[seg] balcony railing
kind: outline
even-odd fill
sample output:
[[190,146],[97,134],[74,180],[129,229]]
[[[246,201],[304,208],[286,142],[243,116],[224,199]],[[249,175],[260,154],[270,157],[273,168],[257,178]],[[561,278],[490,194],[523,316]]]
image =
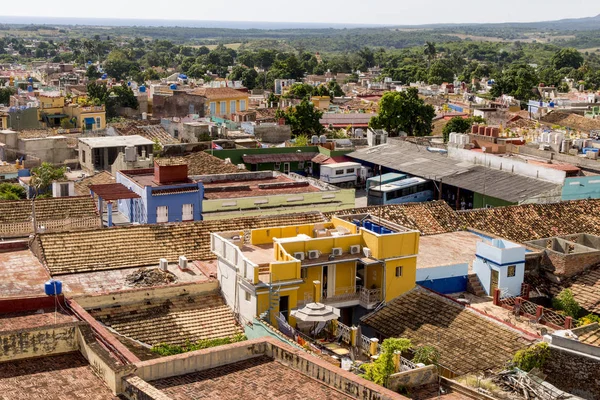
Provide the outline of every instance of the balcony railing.
[[[332,304],[357,300],[362,307],[371,308],[381,301],[381,289],[367,289],[361,286],[356,286],[354,287],[350,287],[336,288],[335,295],[327,297],[322,297],[321,302],[324,304]],[[302,308],[307,304],[313,302],[313,297],[311,293],[305,293],[304,299],[298,301],[297,306],[298,308]]]

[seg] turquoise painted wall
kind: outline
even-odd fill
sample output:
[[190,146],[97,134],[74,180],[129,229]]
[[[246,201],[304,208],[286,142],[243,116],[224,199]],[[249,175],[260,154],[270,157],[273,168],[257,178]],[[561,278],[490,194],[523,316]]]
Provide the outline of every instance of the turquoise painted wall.
[[567,200],[594,199],[600,198],[600,176],[590,176],[586,177],[578,177],[566,178],[562,190],[561,200]]

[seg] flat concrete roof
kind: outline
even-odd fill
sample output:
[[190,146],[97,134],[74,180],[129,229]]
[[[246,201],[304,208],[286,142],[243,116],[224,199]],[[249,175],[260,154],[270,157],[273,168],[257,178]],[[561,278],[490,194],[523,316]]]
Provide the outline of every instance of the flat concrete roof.
[[419,251],[417,259],[417,269],[468,263],[470,271],[476,251],[476,243],[483,240],[480,236],[468,231],[459,231],[455,232],[426,236],[421,236],[419,240]]
[[129,136],[111,136],[99,137],[79,138],[79,141],[83,142],[92,148],[119,147],[133,146],[146,145],[153,145],[152,141],[143,137],[139,135],[133,135]]

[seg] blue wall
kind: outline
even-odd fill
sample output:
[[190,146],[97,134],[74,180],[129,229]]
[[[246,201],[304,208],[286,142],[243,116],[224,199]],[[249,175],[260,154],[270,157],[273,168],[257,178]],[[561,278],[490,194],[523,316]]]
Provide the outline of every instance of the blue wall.
[[587,177],[580,177],[566,178],[562,190],[562,200],[576,200],[592,198],[593,199],[600,199],[600,176],[589,176]]
[[454,293],[463,292],[467,290],[467,283],[468,279],[467,276],[456,276],[458,277],[453,277],[434,279],[427,280],[421,281],[417,281],[416,284],[420,285],[433,290],[439,293],[445,294],[449,294]]
[[[192,204],[194,221],[202,220],[202,212],[203,186],[201,182],[185,184],[164,185],[159,187],[152,187],[148,186],[143,188],[127,177],[117,172],[117,182],[121,183],[142,197],[137,200],[118,200],[118,208],[120,212],[128,217],[131,217],[131,203],[133,206],[133,217],[130,222],[137,222],[143,224],[152,224],[156,223],[157,217],[157,207],[162,206],[168,206],[168,222],[181,222],[183,214],[183,204]],[[194,192],[180,193],[173,193],[157,195],[152,195],[153,191],[161,191],[167,189],[190,189],[188,188],[198,189]]]

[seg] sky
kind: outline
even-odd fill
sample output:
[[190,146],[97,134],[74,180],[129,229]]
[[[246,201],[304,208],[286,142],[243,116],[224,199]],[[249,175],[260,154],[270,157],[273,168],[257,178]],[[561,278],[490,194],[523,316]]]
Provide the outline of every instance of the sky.
[[[330,1],[316,0],[290,1],[268,0],[236,0],[218,1],[178,0],[172,3],[158,0],[104,0],[100,2],[67,0],[52,2],[45,0],[29,0],[25,3],[14,1],[4,4],[0,13],[4,16],[19,16],[148,19],[289,22],[348,24],[412,25],[436,23],[511,22],[543,21],[570,18],[590,17],[600,14],[600,3],[596,0],[511,0],[491,2],[476,0],[355,0]],[[0,23],[4,22],[0,15]]]

